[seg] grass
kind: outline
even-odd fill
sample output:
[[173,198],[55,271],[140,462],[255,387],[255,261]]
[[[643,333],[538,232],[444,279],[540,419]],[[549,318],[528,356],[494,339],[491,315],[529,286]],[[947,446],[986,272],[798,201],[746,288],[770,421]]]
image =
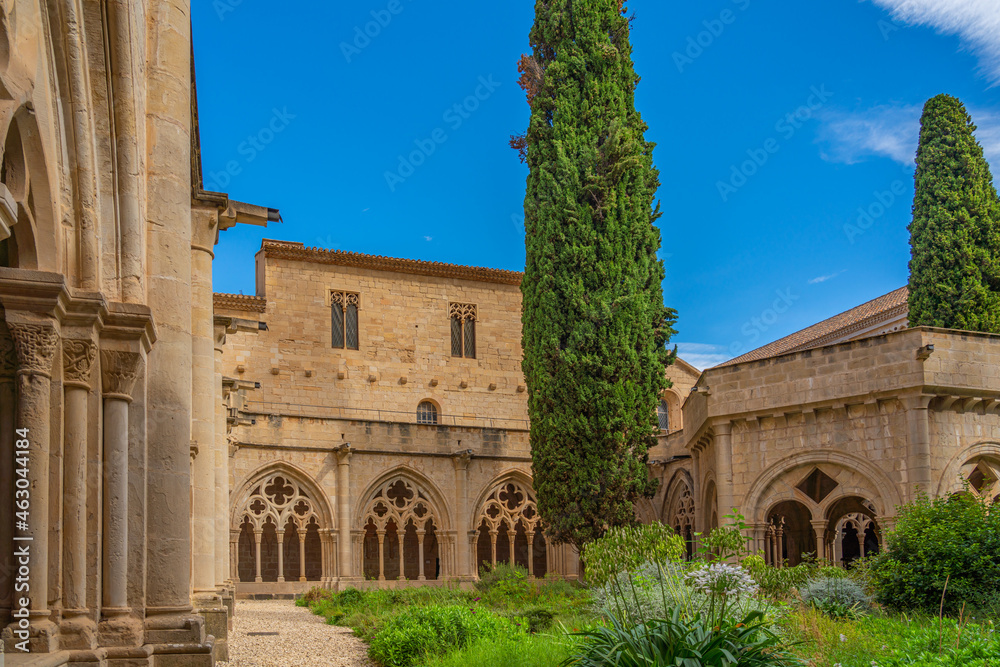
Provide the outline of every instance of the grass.
[[575,640],[562,632],[551,634],[527,635],[517,640],[481,641],[442,656],[431,657],[424,663],[426,667],[459,667],[482,666],[522,667],[553,667],[559,664],[570,655]]
[[812,608],[804,607],[787,616],[782,625],[789,640],[803,642],[795,651],[813,667],[887,667],[947,665],[977,667],[1000,667],[1000,641],[992,619],[978,622],[974,619],[943,619],[921,616],[873,614],[856,620],[835,620]]

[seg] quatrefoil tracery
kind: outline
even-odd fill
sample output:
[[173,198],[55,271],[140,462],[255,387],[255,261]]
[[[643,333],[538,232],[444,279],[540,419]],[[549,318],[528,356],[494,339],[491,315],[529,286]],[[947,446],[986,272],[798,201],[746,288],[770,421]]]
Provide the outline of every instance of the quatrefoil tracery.
[[255,487],[247,502],[241,523],[250,522],[256,530],[262,530],[265,523],[271,522],[281,529],[291,520],[299,530],[305,530],[311,522],[320,523],[311,499],[304,489],[295,481],[282,474],[276,474],[267,478]]
[[410,481],[399,476],[389,480],[376,490],[368,504],[363,515],[362,526],[372,525],[379,531],[384,531],[391,520],[399,531],[412,523],[417,531],[425,530],[428,524],[434,522],[435,514],[424,493]]
[[534,497],[527,489],[515,482],[508,481],[500,484],[494,488],[487,498],[478,516],[476,525],[481,525],[484,520],[490,531],[496,531],[503,524],[509,532],[515,530],[518,522],[522,523],[526,534],[534,533],[540,527],[540,519]]

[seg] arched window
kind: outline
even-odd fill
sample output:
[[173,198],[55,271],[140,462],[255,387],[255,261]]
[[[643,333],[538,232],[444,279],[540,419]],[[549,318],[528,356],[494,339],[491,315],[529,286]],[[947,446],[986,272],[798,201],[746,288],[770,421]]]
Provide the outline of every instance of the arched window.
[[658,421],[660,430],[665,431],[670,431],[669,418],[669,408],[667,403],[665,400],[661,400],[658,405],[657,412]]
[[438,410],[434,403],[427,401],[422,401],[417,408],[417,424],[438,424]]

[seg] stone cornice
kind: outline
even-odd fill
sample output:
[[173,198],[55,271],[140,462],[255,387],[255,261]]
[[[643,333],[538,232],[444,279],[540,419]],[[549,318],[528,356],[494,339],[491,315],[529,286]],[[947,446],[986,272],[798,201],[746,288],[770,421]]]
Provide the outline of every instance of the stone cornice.
[[513,285],[520,285],[524,273],[505,270],[371,255],[351,252],[306,247],[301,243],[275,241],[265,239],[262,243],[261,252],[265,257],[323,264],[346,266],[383,271]]
[[213,296],[214,307],[216,311],[221,310],[233,310],[237,311],[263,313],[266,312],[267,301],[265,297],[246,295],[215,293]]
[[114,302],[109,302],[101,335],[102,340],[136,341],[140,343],[147,354],[156,340],[156,333],[151,311],[147,306],[139,304],[129,304]]

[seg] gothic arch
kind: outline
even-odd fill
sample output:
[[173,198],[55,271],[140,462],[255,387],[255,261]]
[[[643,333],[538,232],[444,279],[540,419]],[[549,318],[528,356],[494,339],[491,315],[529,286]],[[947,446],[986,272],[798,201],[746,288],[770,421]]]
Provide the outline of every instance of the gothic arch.
[[235,580],[243,582],[321,581],[333,574],[333,544],[332,540],[333,516],[324,491],[304,472],[285,462],[278,462],[258,470],[242,484],[231,508],[231,533],[234,538],[234,556],[232,564]]
[[685,540],[687,558],[693,558],[695,545],[695,532],[697,532],[696,509],[696,502],[694,496],[694,487],[690,475],[687,471],[681,470],[676,472],[672,479],[665,495],[661,517],[662,522],[670,527]]
[[5,132],[3,142],[3,158],[0,164],[0,181],[8,191],[15,209],[13,213],[16,220],[11,229],[11,237],[5,241],[5,263],[17,268],[69,273],[59,258],[65,253],[56,218],[57,206],[52,197],[49,168],[43,151],[39,128],[34,114],[22,106],[14,114]]
[[[902,501],[897,487],[882,470],[868,460],[841,451],[806,451],[789,456],[772,465],[759,475],[752,485],[743,502],[743,508],[751,523],[763,524],[767,522],[766,510],[784,500],[793,500],[810,506],[809,497],[794,487],[802,480],[788,475],[802,473],[803,478],[809,472],[808,467],[828,466],[844,470],[860,478],[865,484],[860,486],[857,479],[846,479],[833,497],[826,497],[815,503],[812,512],[815,519],[823,519],[821,509],[846,494],[864,496],[874,503],[879,516],[888,516]],[[782,478],[786,479],[787,488],[783,490],[774,487]]]
[[1000,468],[1000,443],[993,441],[983,441],[970,446],[963,449],[953,456],[946,466],[939,480],[936,492],[937,497],[944,496],[961,490],[962,484],[960,477],[965,467],[983,461],[988,462],[994,466]]
[[[331,529],[335,528],[335,515],[330,506],[327,494],[315,482],[308,473],[289,463],[281,461],[264,466],[253,473],[237,486],[240,490],[234,497],[231,508],[231,528],[239,529],[247,509],[259,487],[277,476],[281,476],[294,485],[299,493],[309,501],[311,506],[311,516],[315,516],[324,528]],[[257,517],[272,516],[277,519],[291,511],[287,502],[279,506],[269,507]]]
[[451,530],[451,509],[444,495],[430,478],[416,470],[407,466],[398,466],[378,476],[369,485],[356,501],[354,515],[354,529],[363,529],[365,523],[364,519],[371,503],[376,494],[389,482],[401,479],[415,486],[433,512],[437,529],[443,531]]
[[474,507],[471,530],[474,537],[472,547],[477,571],[480,566],[493,566],[500,562],[515,563],[526,568],[530,576],[544,576],[549,570],[548,554],[549,548],[538,511],[531,478],[521,470],[509,470],[493,479],[479,496]]
[[423,475],[408,467],[401,466],[382,475],[365,490],[356,514],[355,549],[356,567],[368,578],[424,581],[438,579],[451,571],[452,537],[444,534],[451,528],[444,498],[433,483]]

